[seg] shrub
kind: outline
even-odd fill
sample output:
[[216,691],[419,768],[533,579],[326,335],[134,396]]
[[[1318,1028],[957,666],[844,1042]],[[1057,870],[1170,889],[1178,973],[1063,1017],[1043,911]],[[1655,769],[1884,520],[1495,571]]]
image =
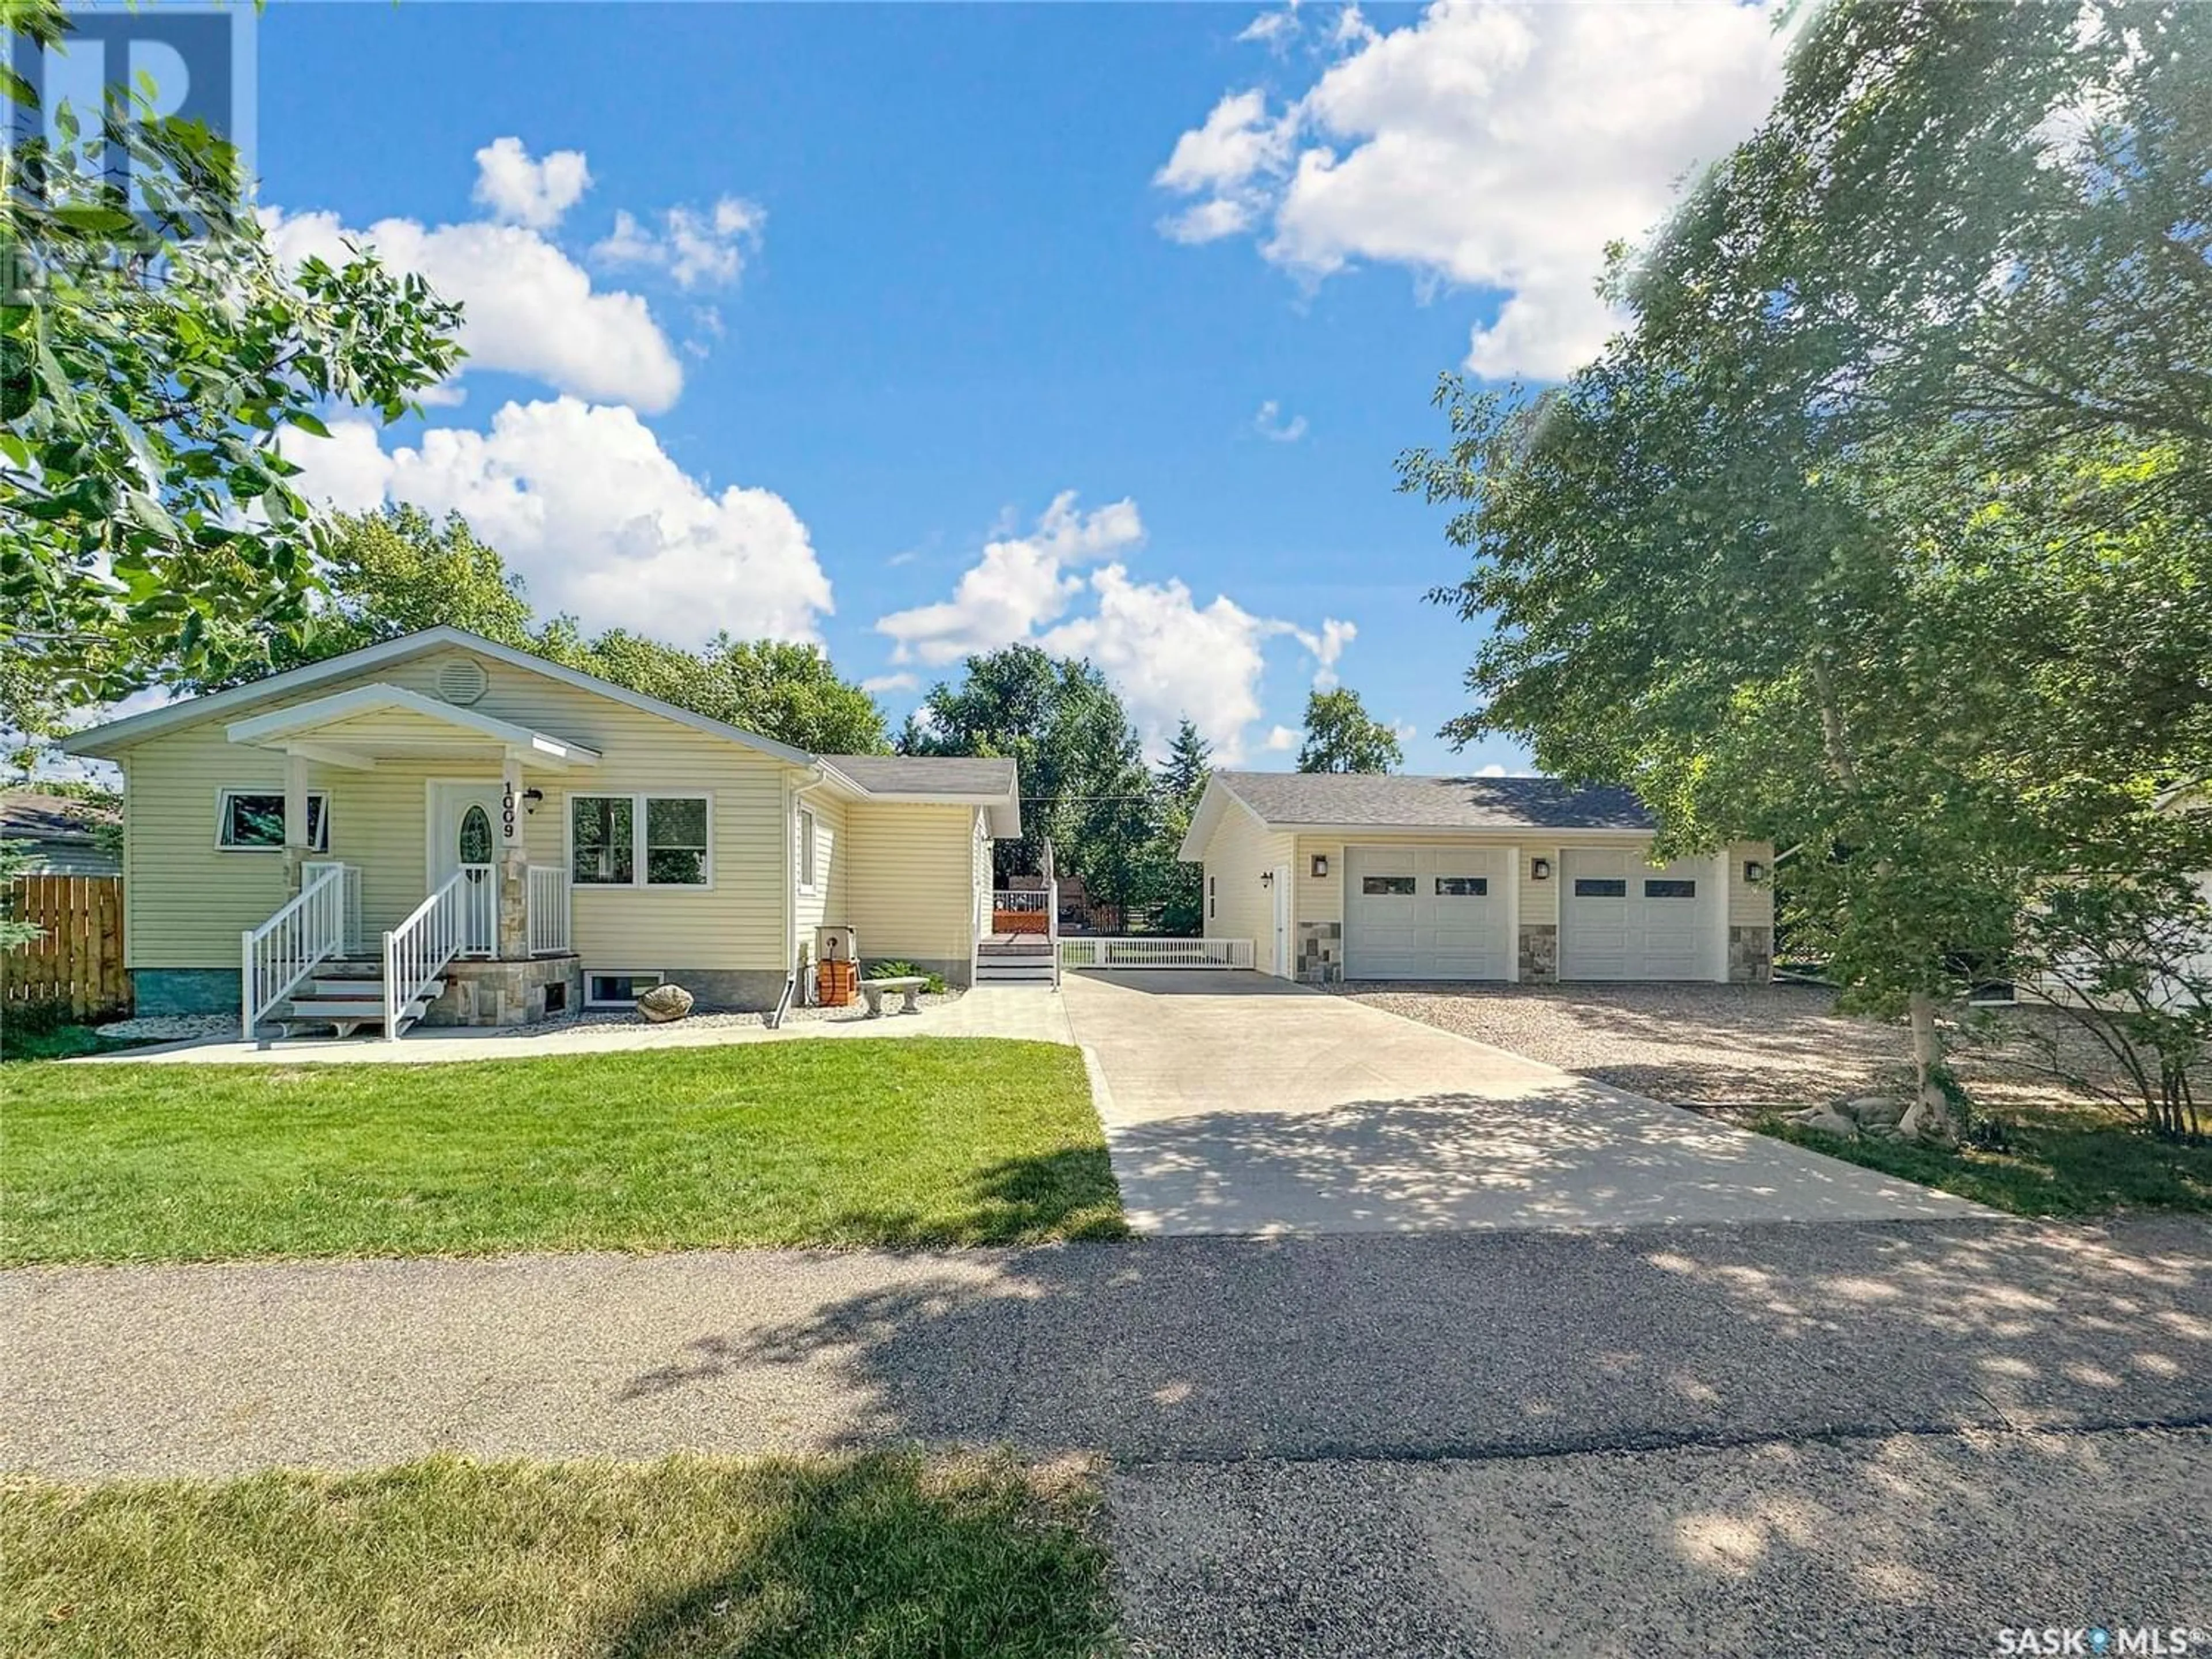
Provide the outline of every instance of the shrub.
[[868,963],[864,969],[864,977],[872,980],[910,977],[919,977],[926,980],[925,990],[930,994],[941,994],[947,988],[942,975],[922,969],[916,963],[899,959],[890,959]]

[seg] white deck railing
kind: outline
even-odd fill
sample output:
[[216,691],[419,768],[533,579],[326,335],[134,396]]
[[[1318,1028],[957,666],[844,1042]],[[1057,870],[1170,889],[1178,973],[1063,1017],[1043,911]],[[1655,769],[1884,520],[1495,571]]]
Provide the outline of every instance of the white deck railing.
[[1065,969],[1250,969],[1255,964],[1253,940],[1220,938],[1118,937],[1061,937],[1058,942],[1059,965]]
[[1047,916],[1056,911],[1051,891],[1041,890],[994,890],[991,895],[993,912]]
[[565,954],[571,950],[571,891],[569,871],[563,866],[531,865],[526,870],[526,935],[527,950],[531,955]]
[[386,1038],[396,1041],[402,1015],[463,949],[470,870],[477,866],[464,866],[429,895],[404,921],[382,936],[384,1023]]
[[358,926],[358,872],[349,866],[333,863],[303,867],[301,891],[263,923],[241,934],[241,1037],[252,1042],[258,1021],[283,1000],[322,962],[343,953],[349,944],[349,926]]

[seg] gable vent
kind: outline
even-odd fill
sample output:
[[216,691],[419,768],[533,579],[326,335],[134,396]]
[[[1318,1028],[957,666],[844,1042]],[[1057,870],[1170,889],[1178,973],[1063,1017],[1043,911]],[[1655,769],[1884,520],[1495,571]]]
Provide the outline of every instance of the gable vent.
[[441,699],[453,704],[463,706],[473,705],[483,696],[489,687],[489,677],[482,664],[471,658],[457,657],[444,660],[438,668],[435,681],[435,693]]

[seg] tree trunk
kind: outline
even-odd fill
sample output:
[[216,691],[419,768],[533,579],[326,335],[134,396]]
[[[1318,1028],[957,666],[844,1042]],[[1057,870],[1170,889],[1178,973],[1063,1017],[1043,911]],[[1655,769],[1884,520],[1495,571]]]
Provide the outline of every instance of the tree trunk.
[[1954,1146],[1958,1139],[1958,1124],[1948,1090],[1942,1040],[1936,1024],[1935,998],[1926,991],[1916,991],[1910,998],[1909,1009],[1915,1073],[1915,1101],[1898,1124],[1902,1138],[1935,1146]]

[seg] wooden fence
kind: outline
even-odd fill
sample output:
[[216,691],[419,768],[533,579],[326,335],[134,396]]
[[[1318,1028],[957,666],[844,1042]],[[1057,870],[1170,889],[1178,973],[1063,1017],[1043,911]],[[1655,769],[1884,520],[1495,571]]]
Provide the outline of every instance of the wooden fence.
[[0,957],[0,1009],[52,1003],[65,1004],[76,1018],[127,1009],[131,996],[124,966],[122,880],[117,877],[36,875],[18,878],[10,895],[10,915],[42,928],[42,938]]

